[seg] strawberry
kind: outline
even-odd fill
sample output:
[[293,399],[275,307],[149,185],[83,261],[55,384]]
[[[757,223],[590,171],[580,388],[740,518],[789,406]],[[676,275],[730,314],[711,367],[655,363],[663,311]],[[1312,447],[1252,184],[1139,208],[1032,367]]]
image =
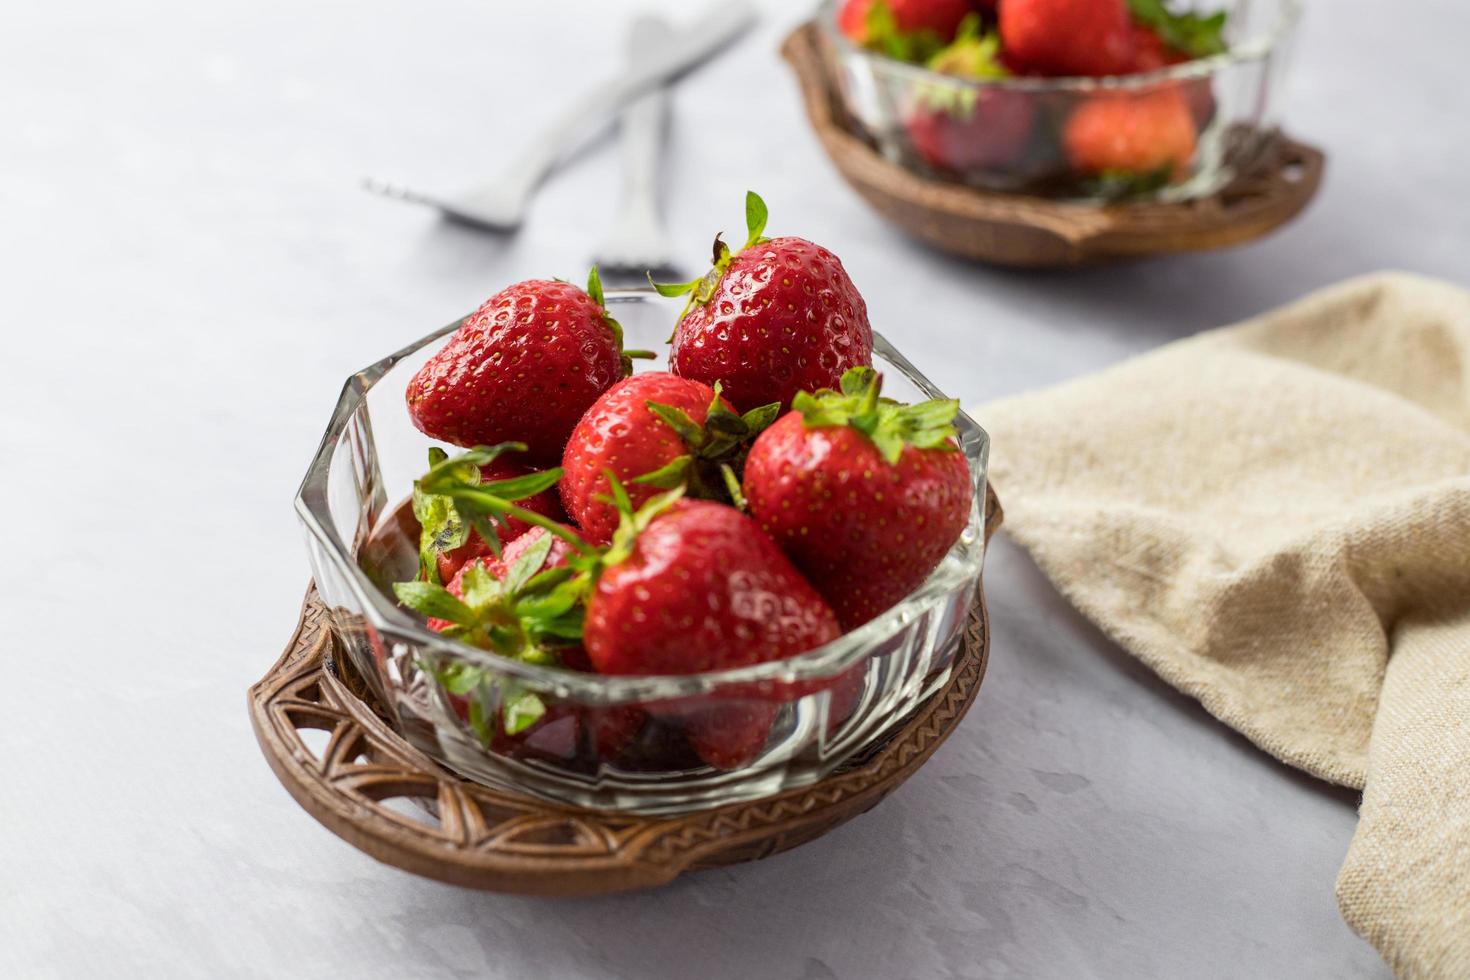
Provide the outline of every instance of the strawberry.
[[834,608],[845,629],[857,628],[918,588],[968,524],[975,489],[968,465],[953,439],[958,402],[935,400],[907,407],[879,396],[882,378],[870,369],[854,369],[842,378],[842,390],[799,396],[792,412],[778,420],[755,441],[744,469],[744,492],[751,514]]
[[[453,576],[445,587],[450,594],[463,601],[465,590],[464,581],[467,575],[476,574],[472,570],[477,568],[498,581],[503,581],[512,567],[531,549],[547,538],[551,543],[541,566],[544,570],[566,566],[568,557],[575,553],[570,543],[564,538],[552,535],[543,528],[537,527],[507,543],[499,558],[489,555],[476,556],[463,564]],[[444,632],[454,626],[453,622],[443,619],[430,618],[428,626],[437,632]]]
[[834,385],[847,368],[871,363],[872,335],[865,303],[835,255],[823,247],[795,237],[763,238],[768,209],[753,191],[746,198],[748,239],[737,255],[716,237],[714,268],[703,278],[690,283],[657,286],[663,296],[692,295],[675,329],[670,363],[673,374],[710,384],[722,382],[725,396],[742,412],[774,402],[785,408],[798,392]]
[[[1029,94],[996,89],[983,89],[977,93],[968,87],[946,87],[935,84],[916,88],[916,105],[904,123],[914,150],[933,167],[962,174],[974,170],[1009,170],[1018,163],[1026,148],[1033,129],[1035,99]],[[961,78],[979,80],[1005,78],[1011,74],[999,61],[999,39],[995,34],[981,34],[977,20],[966,21],[955,41],[928,61],[929,69]]]
[[[426,581],[399,582],[393,588],[401,604],[428,617],[428,625],[437,632],[507,658],[529,663],[558,664],[558,650],[576,645],[581,640],[582,612],[578,602],[584,590],[567,563],[571,550],[567,541],[576,537],[564,528],[565,539],[539,528],[512,542],[500,561],[475,560],[466,564],[448,588]],[[487,746],[500,734],[515,736],[527,730],[548,712],[544,700],[509,676],[470,661],[454,660],[440,664],[432,672]],[[468,702],[463,709],[455,697]]]
[[566,507],[590,540],[606,544],[618,524],[619,516],[611,501],[608,474],[625,483],[634,508],[662,490],[683,486],[689,495],[705,499],[731,499],[726,485],[735,481],[730,465],[739,461],[752,438],[776,417],[778,405],[768,405],[741,416],[708,384],[662,372],[649,372],[624,379],[605,392],[583,417],[569,439],[564,458],[560,492]]
[[[469,561],[493,555],[494,549],[478,533],[471,531],[465,543],[456,548],[440,553],[436,557],[438,573],[441,581],[449,582]],[[558,496],[553,490],[547,489],[519,501],[520,506],[558,522],[566,521],[566,516]],[[531,471],[509,459],[498,458],[479,468],[481,485],[530,475]],[[497,526],[501,542],[508,545],[522,538],[532,527],[524,521],[510,516]]]
[[496,446],[480,447],[453,458],[437,447],[429,451],[430,469],[413,484],[412,511],[420,526],[420,578],[435,584],[451,578],[469,558],[498,554],[503,541],[519,537],[533,524],[560,534],[567,531],[557,520],[563,515],[551,490],[560,479],[561,469],[539,472],[528,471],[502,456],[525,451],[524,443],[504,443]]
[[1164,52],[1163,64],[1170,64],[1224,53],[1228,49],[1223,32],[1229,15],[1224,9],[1207,15],[1190,10],[1176,13],[1167,7],[1168,0],[1127,0],[1127,6],[1135,25],[1135,39],[1146,47]]
[[882,51],[902,60],[923,60],[909,45],[932,48],[941,46],[954,37],[961,23],[972,12],[968,0],[848,0],[838,13],[838,28],[856,43]]
[[1034,119],[1034,110],[1030,100],[1023,95],[1000,91],[983,93],[970,108],[942,109],[921,105],[903,122],[913,148],[924,161],[936,169],[962,175],[971,171],[1008,172],[1018,163],[1028,144]]
[[1008,61],[1028,72],[1065,76],[1104,76],[1128,72],[1133,59],[1131,31],[1128,8],[1123,0],[1001,0],[998,8],[999,28]]
[[588,604],[584,644],[597,671],[609,674],[684,674],[727,669],[789,657],[835,639],[839,632],[833,612],[753,520],[733,507],[710,501],[677,500],[629,538],[627,521],[620,527]]
[[525,442],[530,462],[553,465],[560,457],[568,436],[585,409],[608,387],[631,372],[630,359],[651,353],[623,350],[621,326],[605,310],[600,282],[593,268],[586,291],[563,281],[532,280],[512,285],[491,297],[461,324],[442,349],[425,364],[410,382],[405,396],[413,423],[426,435],[463,447],[514,439]]
[[1196,130],[1187,99],[1172,86],[1138,95],[1119,94],[1094,96],[1081,104],[1066,121],[1062,140],[1070,164],[1076,171],[1100,177],[1141,179],[1155,185],[1186,176],[1196,148]]
[[[1193,60],[1195,56],[1182,52],[1167,45],[1160,34],[1154,28],[1135,23],[1133,30],[1135,38],[1135,56],[1130,71],[1134,73],[1143,73],[1155,71]],[[1215,113],[1215,102],[1210,77],[1201,77],[1178,83],[1182,89],[1197,129],[1205,128]]]
[[1133,39],[1133,56],[1128,68],[1128,73],[1144,73],[1162,69],[1173,62],[1174,54],[1167,47],[1158,33],[1149,27],[1135,23],[1131,28]]
[[[588,603],[584,635],[589,658],[599,672],[611,674],[686,674],[739,667],[793,656],[834,640],[840,632],[835,614],[752,519],[731,507],[710,501],[682,500],[677,489],[653,499],[634,515],[620,484],[611,485],[623,517]],[[658,705],[657,715],[679,720],[696,752],[709,765],[725,768],[746,764],[760,749],[780,706],[753,690]]]
[[680,724],[690,745],[702,761],[714,768],[729,771],[749,765],[758,757],[769,740],[772,727],[780,712],[780,705],[768,700],[712,696],[702,702],[691,699],[676,707],[665,706],[662,710],[663,717],[674,719]]

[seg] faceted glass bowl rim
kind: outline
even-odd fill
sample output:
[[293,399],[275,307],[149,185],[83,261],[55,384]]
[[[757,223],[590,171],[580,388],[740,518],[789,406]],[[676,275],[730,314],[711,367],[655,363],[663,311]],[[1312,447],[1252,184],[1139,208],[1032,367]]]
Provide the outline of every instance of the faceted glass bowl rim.
[[1074,93],[1141,91],[1151,89],[1164,82],[1189,80],[1210,77],[1234,65],[1264,60],[1290,36],[1300,18],[1303,9],[1301,0],[1274,0],[1280,5],[1280,15],[1269,29],[1233,44],[1223,53],[1185,62],[1149,72],[1119,76],[1014,77],[997,79],[967,79],[936,72],[922,66],[903,62],[855,44],[837,27],[838,0],[823,0],[817,18],[827,39],[834,44],[844,60],[866,61],[874,72],[908,77],[912,81],[947,87],[1037,93],[1065,92]]
[[[298,517],[357,599],[370,626],[447,656],[527,681],[543,691],[589,703],[609,704],[707,694],[731,685],[758,682],[787,683],[830,678],[865,657],[927,610],[942,608],[949,591],[969,579],[978,579],[985,555],[984,525],[989,435],[962,410],[956,418],[957,438],[970,466],[976,496],[972,499],[970,521],[942,562],[919,587],[880,616],[822,646],[790,658],[726,670],[676,675],[598,675],[510,660],[431,631],[389,599],[370,580],[336,530],[330,513],[327,491],[333,456],[355,412],[364,405],[367,393],[400,361],[454,331],[464,322],[462,317],[351,375],[344,384],[330,421],[294,501]],[[879,333],[874,331],[874,350],[929,398],[946,397]],[[607,289],[608,303],[646,302],[658,298],[651,288]]]

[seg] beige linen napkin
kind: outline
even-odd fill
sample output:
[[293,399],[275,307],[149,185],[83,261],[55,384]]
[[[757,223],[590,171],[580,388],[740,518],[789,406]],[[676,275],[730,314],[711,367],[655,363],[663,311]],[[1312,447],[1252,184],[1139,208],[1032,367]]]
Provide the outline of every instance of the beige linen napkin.
[[1190,338],[1082,380],[982,407],[975,414],[993,437],[992,474],[1006,506],[1006,528],[1078,609],[1163,677],[1278,759],[1335,783],[1363,789],[1360,822],[1336,885],[1341,914],[1404,977],[1470,977],[1470,292],[1401,273],[1350,281],[1255,320]]

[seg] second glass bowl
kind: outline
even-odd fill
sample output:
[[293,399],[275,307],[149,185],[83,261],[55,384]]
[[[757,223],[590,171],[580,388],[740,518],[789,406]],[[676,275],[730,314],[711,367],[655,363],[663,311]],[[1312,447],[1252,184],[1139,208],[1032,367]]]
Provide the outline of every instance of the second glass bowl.
[[[824,0],[817,17],[846,111],[886,157],[922,174],[985,189],[1099,203],[1125,199],[1184,200],[1211,195],[1256,161],[1278,122],[1281,82],[1289,46],[1300,12],[1300,0],[1190,0],[1178,8],[1227,12],[1226,52],[1142,74],[1098,78],[1021,76],[980,81],[957,78],[875,53],[853,43],[837,27],[838,0]],[[1146,142],[1126,134],[1133,127],[1149,128]],[[1132,143],[1122,151],[1109,144],[1121,136]],[[1114,166],[1120,157],[1137,161],[1131,169]]]

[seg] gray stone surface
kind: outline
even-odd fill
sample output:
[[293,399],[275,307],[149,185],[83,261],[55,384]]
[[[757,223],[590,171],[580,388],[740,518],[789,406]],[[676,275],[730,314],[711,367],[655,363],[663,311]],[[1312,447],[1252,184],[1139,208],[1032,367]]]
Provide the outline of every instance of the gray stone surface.
[[[1158,681],[1074,614],[1012,545],[995,546],[987,576],[996,630],[991,674],[966,725],[903,791],[868,816],[789,856],[690,879],[655,894],[563,902],[493,897],[422,881],[377,865],[303,816],[259,758],[242,696],[285,641],[308,573],[288,503],[344,375],[525,275],[577,276],[612,212],[618,163],[604,142],[550,184],[518,238],[490,239],[356,190],[366,172],[450,188],[492,171],[540,115],[617,60],[627,6],[614,3],[146,2],[30,4],[8,9],[0,42],[0,504],[7,516],[0,576],[0,630],[8,668],[0,693],[0,975],[747,978],[1383,976],[1379,958],[1337,918],[1331,885],[1354,826],[1354,798],[1277,765]],[[885,228],[836,178],[806,129],[774,44],[805,8],[769,0],[761,34],[678,90],[668,197],[678,242],[697,258],[715,228],[735,229],[748,185],[768,197],[775,232],[795,231],[835,247],[868,297],[875,320],[930,375],[970,404],[1080,374],[1174,338],[1258,312],[1345,276],[1389,266],[1469,280],[1470,214],[1463,197],[1467,107],[1460,54],[1470,15],[1456,0],[1393,5],[1351,0],[1311,5],[1291,86],[1290,127],[1332,152],[1324,195],[1296,226],[1238,251],[1070,275],[981,270],[928,252]]]

